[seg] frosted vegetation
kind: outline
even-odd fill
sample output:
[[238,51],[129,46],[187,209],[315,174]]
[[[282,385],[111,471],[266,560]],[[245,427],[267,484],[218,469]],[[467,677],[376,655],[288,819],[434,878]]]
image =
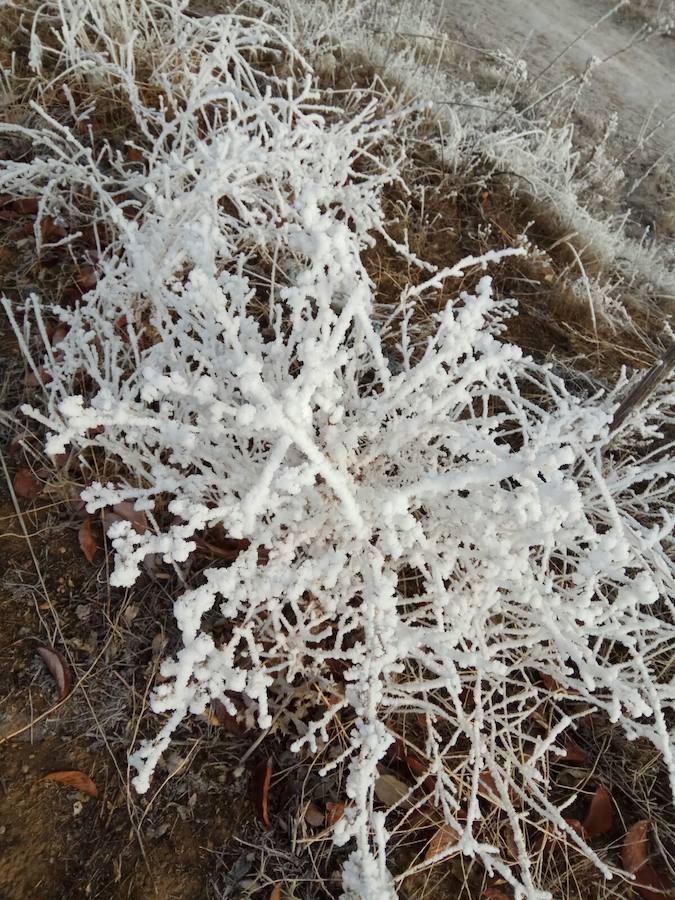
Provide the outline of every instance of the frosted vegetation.
[[[0,190],[40,198],[40,214],[105,224],[113,240],[101,257],[99,282],[75,307],[46,307],[37,295],[28,299],[25,323],[11,311],[28,356],[51,375],[42,401],[23,410],[44,427],[47,454],[98,447],[117,467],[115,481],[88,484],[84,495],[90,512],[131,500],[152,524],[142,535],[126,520],[111,525],[115,586],[132,586],[152,553],[179,570],[206,529],[221,525],[241,550],[230,565],[213,565],[174,602],[181,647],[162,663],[163,681],[153,691],[156,737],[131,749],[137,791],[147,792],[157,763],[185,718],[236,692],[250,705],[262,730],[304,691],[323,703],[323,715],[306,720],[293,749],[318,754],[340,718],[349,736],[341,756],[321,758],[326,768],[347,764],[349,805],[333,836],[353,848],[342,873],[345,897],[372,900],[397,895],[387,864],[388,815],[374,804],[373,784],[402,714],[420,713],[437,808],[460,839],[445,851],[477,858],[512,884],[517,897],[543,897],[533,878],[522,829],[526,820],[560,831],[610,875],[547,793],[547,760],[561,753],[577,717],[597,709],[658,748],[675,789],[675,763],[668,725],[675,687],[660,676],[673,636],[673,566],[669,555],[674,465],[660,435],[668,391],[610,435],[615,394],[579,399],[554,372],[499,338],[516,301],[494,296],[490,274],[507,255],[528,253],[527,240],[438,269],[399,246],[415,274],[392,309],[379,308],[363,256],[376,235],[388,241],[381,191],[400,177],[407,149],[422,114],[414,104],[357,90],[337,109],[313,84],[312,65],[326,64],[329,21],[316,13],[292,23],[279,12],[190,18],[179,5],[139,0],[64,0],[39,7],[31,63],[49,90],[71,91],[77,82],[129,104],[144,169],[110,147],[94,153],[85,128],[75,134],[35,104],[31,161],[9,163],[0,175]],[[487,773],[512,827],[519,859],[515,867],[475,833]],[[572,215],[579,199],[525,155],[533,140],[515,135],[510,153]],[[416,309],[451,288],[452,298],[423,329],[415,319]],[[46,314],[69,326],[57,354],[46,339]],[[214,611],[228,623],[223,636],[214,641],[208,624]],[[52,26],[44,47],[36,35],[44,24]]]

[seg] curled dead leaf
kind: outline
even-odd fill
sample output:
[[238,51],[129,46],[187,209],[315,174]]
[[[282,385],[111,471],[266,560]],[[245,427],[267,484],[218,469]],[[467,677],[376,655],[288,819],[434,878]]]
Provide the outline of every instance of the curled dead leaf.
[[125,155],[128,161],[134,163],[140,163],[145,161],[145,156],[144,152],[140,149],[136,147],[128,144],[125,148]]
[[96,785],[90,777],[84,773],[78,770],[66,770],[49,773],[41,781],[51,781],[61,783],[80,791],[90,796],[94,797],[98,797],[98,791]]
[[409,793],[410,787],[400,779],[389,773],[384,773],[378,777],[375,783],[374,792],[377,799],[387,807],[391,807],[397,804]]
[[609,793],[606,788],[598,786],[592,798],[589,810],[583,822],[583,829],[587,837],[591,839],[604,834],[612,828],[614,822],[613,807]]
[[13,243],[25,238],[32,236],[34,232],[33,222],[27,220],[10,231],[4,236],[9,243]]
[[434,793],[436,782],[433,776],[429,774],[428,766],[416,757],[408,754],[405,758],[406,763],[411,773],[417,778],[423,778],[422,784],[427,793]]
[[346,804],[341,802],[336,802],[328,801],[326,804],[326,810],[325,823],[327,827],[332,827],[344,816],[346,808]]
[[[8,457],[12,458],[16,456],[19,450],[26,439],[26,437],[18,435],[15,435],[8,443],[6,447],[6,453]],[[30,440],[30,436],[28,436],[28,440]]]
[[566,753],[565,757],[565,761],[574,763],[583,764],[587,761],[587,757],[584,751],[575,741],[568,737],[566,737],[564,744]]
[[269,812],[269,796],[272,774],[272,761],[269,759],[257,765],[253,773],[252,784],[253,799],[256,811],[260,819],[266,827],[271,827],[271,820]]
[[396,735],[388,747],[384,757],[387,764],[394,764],[398,762],[405,761],[406,757],[406,750],[404,742]]
[[96,269],[90,265],[85,265],[80,268],[76,277],[76,283],[83,293],[93,289],[97,283],[98,277]]
[[38,211],[38,198],[20,198],[13,201],[12,208],[14,212],[20,215],[36,215]]
[[32,500],[41,494],[44,488],[43,482],[28,468],[21,468],[16,473],[13,480],[13,487],[17,496],[23,499]]
[[54,330],[51,336],[51,341],[53,347],[61,343],[65,338],[69,330],[69,326],[65,324],[61,323]]
[[569,818],[564,820],[583,840],[586,836],[583,825],[580,820],[576,819]]
[[78,533],[78,537],[80,546],[88,562],[93,563],[96,552],[98,548],[93,532],[93,519],[90,515],[81,523]]
[[561,689],[561,685],[549,674],[545,672],[540,672],[539,674],[542,682],[549,691],[556,692]]
[[[568,832],[561,829],[555,829],[551,832],[547,833],[542,836],[541,847],[542,850],[550,853],[554,853],[573,845],[573,840]],[[584,841],[587,837],[582,824],[579,820],[567,818],[563,821]]]
[[[494,803],[501,803],[501,798],[494,777],[490,771],[485,770],[480,773],[479,780],[478,792],[480,796]],[[507,789],[509,798],[514,807],[519,808],[522,804],[522,800],[515,789],[511,785]]]
[[224,703],[219,699],[215,698],[211,700],[209,711],[209,719],[210,723],[222,727],[227,733],[238,736],[244,734],[247,730],[246,725],[228,711]]
[[134,505],[132,501],[122,501],[112,507],[113,513],[122,519],[130,522],[136,531],[140,534],[145,533],[148,529],[148,523],[147,518],[144,512],[135,510]]
[[57,650],[50,647],[42,646],[37,648],[37,652],[56,682],[58,689],[58,701],[60,702],[68,696],[72,689],[72,678],[70,668],[64,656]]
[[42,239],[46,241],[56,242],[65,237],[68,232],[66,227],[58,223],[52,217],[45,217],[40,223],[40,228]]
[[313,827],[322,827],[325,823],[326,816],[317,804],[311,801],[306,804],[304,811],[304,818],[307,823],[308,824]]
[[[501,798],[497,789],[497,784],[492,773],[486,769],[478,776],[478,792],[480,796],[495,803],[501,803]],[[509,797],[514,806],[519,806],[522,802],[516,790],[510,786],[507,788]]]
[[281,900],[282,896],[282,886],[281,882],[276,882],[273,887],[270,896],[270,900]]
[[632,826],[627,833],[624,839],[622,854],[622,859],[624,867],[629,873],[635,873],[640,867],[646,863],[648,854],[648,836],[651,826],[650,821],[646,819],[639,821]]
[[625,869],[635,876],[634,889],[646,900],[673,900],[675,896],[675,887],[664,876],[660,874],[648,860],[649,848],[649,833],[651,829],[651,821],[646,819],[637,822],[629,829],[624,839],[622,854],[622,861]]
[[587,759],[585,752],[579,746],[575,741],[568,737],[566,737],[564,743],[565,755],[557,758],[557,761],[579,764],[584,764]]
[[517,861],[519,857],[519,851],[513,826],[507,821],[500,831],[500,835],[511,859]]
[[85,503],[81,498],[79,489],[76,489],[68,499],[68,507],[83,520],[87,518],[89,514],[87,512]]
[[447,858],[447,851],[459,841],[460,835],[458,831],[450,825],[446,823],[438,827],[429,843],[425,855],[425,860],[428,861],[442,854],[446,854],[445,858]]
[[43,367],[39,367],[36,371],[31,371],[26,375],[25,382],[26,386],[31,387],[48,384],[52,381],[52,376]]

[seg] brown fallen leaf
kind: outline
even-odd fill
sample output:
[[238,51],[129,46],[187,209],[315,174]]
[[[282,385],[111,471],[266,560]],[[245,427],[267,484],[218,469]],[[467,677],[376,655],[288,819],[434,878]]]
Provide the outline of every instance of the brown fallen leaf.
[[56,346],[62,342],[65,338],[69,330],[69,326],[61,322],[54,330],[51,336],[51,340],[52,346]]
[[66,227],[58,223],[52,217],[45,217],[40,223],[40,229],[43,240],[52,242],[57,242],[66,236],[68,232]]
[[32,236],[34,232],[33,222],[28,221],[19,225],[6,234],[5,237],[8,242],[13,243],[25,238]]
[[209,719],[210,723],[222,727],[227,733],[238,736],[243,735],[247,730],[247,726],[234,715],[230,714],[221,700],[216,698],[211,700],[209,711]]
[[49,773],[41,781],[52,781],[64,784],[93,797],[98,797],[98,791],[95,784],[89,776],[82,772],[77,770],[66,770]]
[[645,900],[673,900],[675,896],[675,887],[651,865],[648,859],[649,845],[648,838],[652,823],[647,819],[636,822],[628,831],[624,839],[622,854],[622,861],[625,869],[636,876],[632,886]]
[[582,749],[574,740],[567,736],[564,741],[564,747],[566,752],[564,757],[558,757],[556,761],[561,762],[581,764],[585,763],[587,759],[585,752]]
[[21,198],[13,201],[12,206],[13,211],[20,215],[36,215],[38,211],[38,200],[35,198]]
[[567,818],[564,820],[583,840],[586,837],[583,825],[580,820],[571,818]]
[[93,517],[89,516],[81,523],[78,533],[79,544],[88,562],[92,564],[98,548],[96,540],[93,533]]
[[270,896],[270,900],[281,900],[282,896],[282,886],[281,882],[276,882],[273,887]]
[[592,798],[590,808],[583,822],[583,829],[587,837],[592,839],[605,833],[611,829],[614,823],[613,806],[609,793],[606,788],[598,786]]
[[508,822],[500,829],[500,835],[511,859],[515,861],[519,860],[519,854],[520,852],[517,844],[514,830],[511,824]]
[[428,845],[425,855],[425,860],[430,860],[439,855],[444,853],[458,842],[460,835],[453,827],[446,823],[437,828]]
[[643,865],[647,862],[648,852],[648,835],[651,828],[651,824],[649,820],[645,819],[639,821],[632,826],[627,833],[624,839],[622,854],[622,859],[624,867],[629,873],[634,873]]
[[31,371],[26,375],[25,382],[26,386],[31,387],[48,384],[53,380],[51,374],[46,371],[43,367],[39,367],[36,371]]
[[375,783],[374,792],[377,799],[387,807],[391,807],[395,805],[405,797],[410,792],[410,786],[395,776],[389,773],[384,773],[378,777]]
[[561,685],[549,674],[545,672],[540,672],[539,674],[542,681],[546,688],[551,691],[556,692],[561,689]]
[[[574,845],[572,839],[568,832],[563,831],[556,828],[551,832],[544,834],[541,841],[541,849],[550,853],[554,853]],[[585,832],[582,824],[579,820],[567,818],[564,820],[568,826],[575,831],[582,840],[586,840],[587,836]]]
[[37,653],[45,664],[56,683],[58,688],[58,701],[60,702],[68,696],[72,689],[72,678],[70,668],[64,656],[57,650],[53,648],[44,646],[37,647]]
[[328,801],[326,804],[326,810],[325,825],[330,828],[335,825],[344,815],[346,807],[346,803]]
[[[479,781],[478,792],[480,796],[494,803],[501,803],[501,797],[498,791],[494,777],[490,771],[484,769],[479,776]],[[507,791],[509,798],[515,808],[520,808],[522,805],[522,799],[513,786],[509,785]]]
[[435,791],[436,781],[434,777],[429,774],[428,766],[416,757],[408,754],[405,758],[406,763],[411,773],[418,778],[424,778],[422,783],[427,793],[432,793]]
[[304,812],[304,819],[311,827],[322,827],[325,823],[326,817],[324,813],[316,803],[311,801],[306,804]]
[[[22,435],[15,435],[9,442],[6,447],[6,454],[11,458],[15,457],[22,445],[26,441],[26,437]],[[27,439],[30,440],[30,435]]]
[[86,509],[86,504],[81,498],[79,489],[75,489],[70,495],[67,501],[69,508],[83,520],[87,518],[89,514]]
[[143,511],[135,511],[133,501],[122,501],[112,507],[113,512],[122,519],[130,522],[138,533],[141,534],[148,530],[148,523],[146,515]]
[[145,161],[145,156],[144,152],[140,149],[130,145],[125,146],[125,155],[128,161],[134,163],[139,163]]
[[508,896],[503,892],[497,888],[492,887],[484,890],[481,896],[487,899],[485,900],[509,900]]
[[28,468],[21,468],[16,473],[13,480],[13,487],[17,496],[23,499],[32,500],[41,494],[44,488],[43,482]]
[[388,764],[395,764],[398,762],[405,761],[406,757],[406,749],[404,743],[399,736],[395,736],[392,742],[388,747],[383,759]]
[[269,758],[268,760],[257,765],[254,771],[252,781],[253,800],[257,814],[260,819],[266,827],[270,827],[272,823],[269,812],[269,792],[271,783],[272,771],[272,763]]
[[98,280],[98,275],[96,269],[90,265],[86,265],[81,267],[77,273],[76,279],[76,283],[83,293],[93,289],[96,285]]

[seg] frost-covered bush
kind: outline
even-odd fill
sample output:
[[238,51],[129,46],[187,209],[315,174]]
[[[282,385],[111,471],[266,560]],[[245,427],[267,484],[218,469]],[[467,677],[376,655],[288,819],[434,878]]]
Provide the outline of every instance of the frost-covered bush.
[[[553,373],[498,337],[514,303],[494,297],[487,268],[523,248],[500,249],[438,271],[409,255],[416,272],[387,319],[374,314],[374,286],[363,253],[386,227],[380,199],[382,187],[396,178],[411,119],[359,99],[349,117],[321,105],[305,62],[266,17],[187,17],[175,4],[80,1],[52,7],[57,48],[45,51],[35,37],[33,65],[58,54],[51,86],[78,78],[127,95],[145,158],[142,171],[111,148],[100,154],[48,116],[28,136],[35,147],[31,162],[7,164],[0,189],[42,198],[41,215],[83,214],[75,199],[86,189],[96,218],[115,232],[96,286],[71,309],[31,298],[21,341],[29,352],[31,318],[45,336],[45,311],[69,326],[65,339],[40,362],[51,376],[43,404],[24,411],[47,427],[46,451],[94,447],[118,463],[119,481],[89,484],[84,494],[90,513],[126,500],[146,512],[152,527],[140,534],[125,520],[108,530],[115,553],[114,586],[132,586],[146,557],[158,553],[167,565],[185,562],[206,530],[220,525],[242,548],[231,564],[214,565],[174,603],[182,647],[163,664],[151,707],[165,718],[154,739],[133,750],[136,788],[143,793],[177,726],[217,698],[230,710],[233,691],[253,705],[261,729],[299,687],[332,700],[293,745],[313,752],[328,739],[337,716],[350,723],[347,746],[326,768],[347,764],[349,808],[334,830],[336,843],[355,842],[344,872],[345,896],[373,899],[396,896],[386,860],[388,817],[374,807],[374,783],[401,714],[425,716],[425,751],[436,786],[433,800],[460,840],[449,850],[478,858],[513,884],[518,896],[537,897],[523,832],[525,819],[555,826],[606,871],[548,794],[545,761],[563,750],[563,735],[575,724],[566,699],[621,720],[629,737],[647,736],[660,751],[675,786],[675,768],[667,725],[675,687],[660,681],[660,659],[672,640],[673,569],[664,546],[671,531],[673,463],[657,449],[643,461],[606,451],[613,398],[581,402]],[[520,866],[517,874],[475,829],[486,774],[512,826]],[[410,339],[417,305],[441,297],[460,275],[474,286],[442,305],[424,341]],[[154,103],[140,97],[133,75],[141,62],[157,92]],[[213,610],[228,624],[216,641],[207,626]],[[122,195],[136,214],[126,218],[118,208]]]

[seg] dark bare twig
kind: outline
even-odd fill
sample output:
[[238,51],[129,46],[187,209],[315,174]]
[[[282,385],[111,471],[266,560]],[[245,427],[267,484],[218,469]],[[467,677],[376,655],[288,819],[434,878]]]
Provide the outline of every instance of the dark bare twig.
[[675,366],[675,343],[672,343],[658,362],[651,367],[639,382],[627,395],[616,410],[610,426],[610,434],[616,431],[625,421],[632,411],[641,406],[654,389],[664,380]]

